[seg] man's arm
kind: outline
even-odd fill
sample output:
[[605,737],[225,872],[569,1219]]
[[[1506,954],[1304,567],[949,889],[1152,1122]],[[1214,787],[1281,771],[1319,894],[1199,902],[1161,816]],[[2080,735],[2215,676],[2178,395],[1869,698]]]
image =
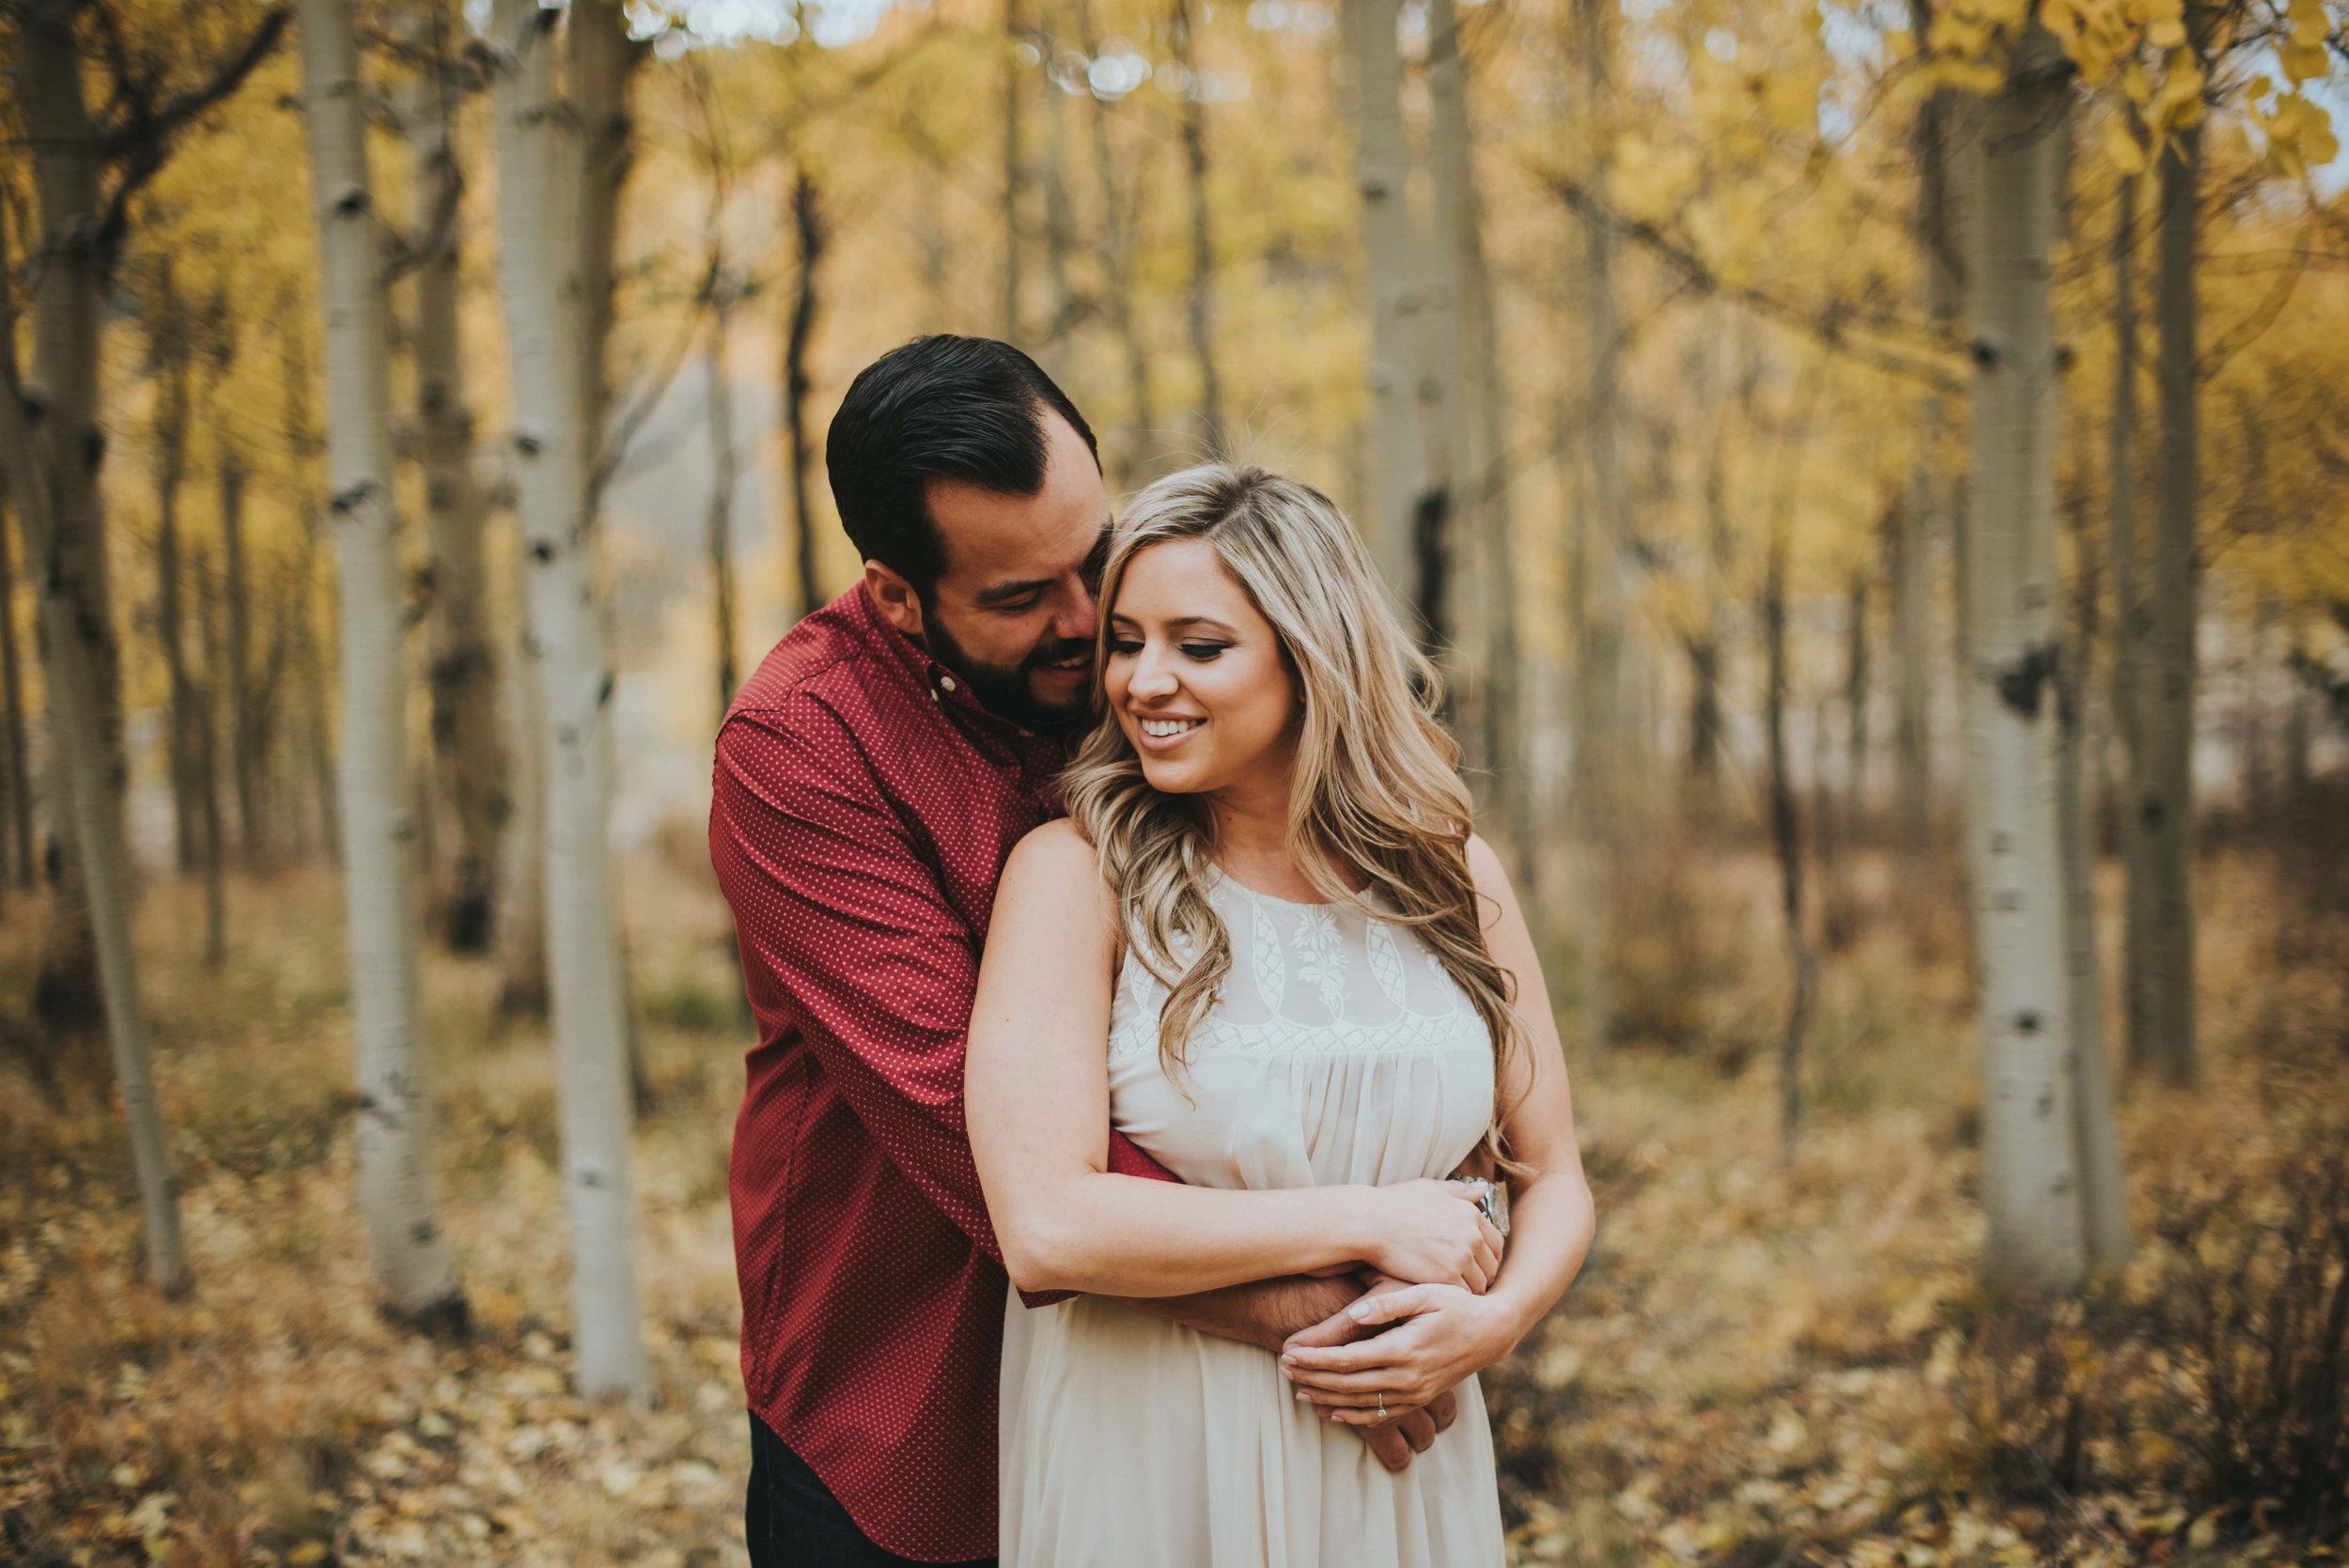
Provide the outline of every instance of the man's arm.
[[[1215,1336],[1279,1352],[1291,1337],[1328,1324],[1365,1292],[1361,1276],[1348,1274],[1330,1277],[1295,1276],[1181,1296],[1118,1299],[1125,1305]],[[1392,1423],[1355,1427],[1384,1467],[1399,1473],[1457,1418],[1456,1399],[1448,1390],[1423,1406],[1397,1416]]]
[[[978,968],[972,936],[870,779],[840,759],[857,756],[856,742],[834,714],[812,698],[800,697],[780,722],[737,715],[717,740],[710,832],[712,865],[734,913],[745,964],[788,1007],[808,1047],[888,1158],[990,1258],[1002,1261],[970,1151],[963,1105],[964,1051]],[[1128,1141],[1112,1137],[1111,1168],[1122,1174],[1174,1179]]]

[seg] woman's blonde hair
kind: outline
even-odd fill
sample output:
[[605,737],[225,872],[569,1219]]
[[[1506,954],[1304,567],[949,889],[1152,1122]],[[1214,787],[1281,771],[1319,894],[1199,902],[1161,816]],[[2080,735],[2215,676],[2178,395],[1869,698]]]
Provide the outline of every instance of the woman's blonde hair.
[[[1494,1042],[1497,1095],[1486,1150],[1506,1169],[1501,1135],[1511,1067],[1523,1040],[1506,974],[1487,949],[1466,851],[1473,824],[1470,798],[1455,772],[1459,747],[1434,718],[1440,692],[1437,672],[1406,632],[1355,530],[1333,502],[1311,487],[1258,468],[1210,463],[1167,476],[1141,490],[1113,527],[1100,589],[1101,620],[1095,677],[1108,663],[1110,616],[1126,570],[1143,550],[1174,540],[1204,539],[1272,628],[1299,692],[1299,733],[1287,827],[1288,848],[1298,867],[1319,893],[1411,928],[1471,1001]],[[1134,956],[1171,991],[1160,1017],[1159,1055],[1171,1075],[1181,1067],[1187,1042],[1234,965],[1230,935],[1206,896],[1214,870],[1211,817],[1205,799],[1154,790],[1115,716],[1105,711],[1061,779],[1069,817],[1097,853]]]

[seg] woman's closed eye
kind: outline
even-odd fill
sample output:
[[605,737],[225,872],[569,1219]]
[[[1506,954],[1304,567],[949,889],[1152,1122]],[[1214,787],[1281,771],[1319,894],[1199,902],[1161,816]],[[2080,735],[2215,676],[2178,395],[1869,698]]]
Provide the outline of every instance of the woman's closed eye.
[[1188,657],[1200,661],[1209,661],[1218,657],[1229,647],[1228,644],[1193,642],[1180,644],[1181,651]]

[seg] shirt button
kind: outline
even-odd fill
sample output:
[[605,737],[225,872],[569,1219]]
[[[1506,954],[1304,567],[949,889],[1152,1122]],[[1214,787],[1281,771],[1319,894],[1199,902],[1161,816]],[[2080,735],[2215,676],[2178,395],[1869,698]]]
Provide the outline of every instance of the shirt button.
[[956,679],[949,675],[940,676],[940,685],[946,692],[953,693],[957,688]]

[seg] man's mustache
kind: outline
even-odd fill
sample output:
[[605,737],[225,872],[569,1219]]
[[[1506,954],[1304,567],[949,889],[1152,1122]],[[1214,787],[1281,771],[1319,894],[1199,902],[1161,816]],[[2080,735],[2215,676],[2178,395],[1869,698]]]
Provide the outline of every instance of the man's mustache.
[[1068,639],[1037,645],[1022,662],[1022,670],[1029,670],[1069,660],[1081,654],[1091,655],[1095,645],[1092,639]]

